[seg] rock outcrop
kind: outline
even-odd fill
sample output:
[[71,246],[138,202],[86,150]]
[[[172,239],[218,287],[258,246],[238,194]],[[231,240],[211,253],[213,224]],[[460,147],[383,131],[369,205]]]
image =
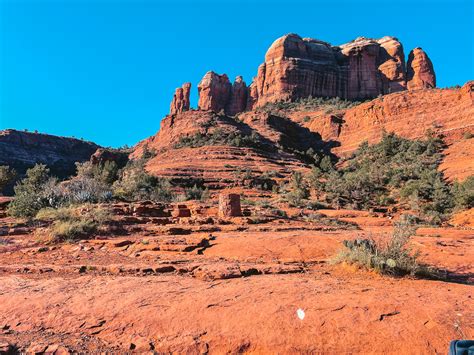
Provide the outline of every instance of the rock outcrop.
[[412,50],[409,55],[407,66],[407,88],[410,90],[415,90],[419,89],[432,88],[436,87],[436,78],[432,63],[427,54],[423,50],[423,49],[418,47]]
[[90,162],[94,165],[101,165],[109,161],[116,163],[119,168],[125,166],[128,160],[128,153],[124,151],[115,150],[100,148],[90,157]]
[[219,75],[211,71],[206,73],[198,86],[199,98],[198,106],[200,110],[211,110],[215,112],[219,112],[223,110],[225,114],[233,116],[245,110],[247,105],[248,87],[241,76],[236,77],[235,82],[231,84],[226,74]]
[[232,86],[229,100],[225,110],[226,114],[233,116],[241,112],[245,111],[247,104],[248,93],[248,89],[246,84],[241,76],[237,76]]
[[237,217],[242,216],[241,206],[240,199],[240,194],[232,194],[234,193],[229,194],[221,193],[219,196],[219,204],[218,213],[219,217]]
[[440,167],[448,178],[461,180],[474,173],[473,139],[462,138],[474,130],[474,82],[467,82],[461,89],[442,89],[407,91],[392,94],[366,102],[341,112],[336,115],[330,114],[306,112],[298,112],[289,116],[312,116],[307,126],[311,131],[320,133],[324,141],[337,143],[335,148],[331,151],[340,156],[348,156],[357,149],[362,142],[367,141],[371,144],[378,142],[382,136],[383,129],[410,139],[422,138],[430,130],[442,135],[449,146],[445,152],[446,156]]
[[198,91],[199,95],[198,108],[201,110],[211,110],[215,112],[219,112],[225,109],[229,101],[231,93],[232,87],[226,74],[220,75],[214,72],[208,71],[198,85]]
[[[198,109],[203,110],[222,111],[226,114],[232,116],[247,110],[251,110],[272,102],[285,101],[294,101],[302,98],[315,97],[337,97],[349,100],[364,100],[408,89],[432,88],[436,86],[435,76],[432,64],[425,52],[419,48],[415,48],[410,54],[407,70],[403,47],[397,38],[388,36],[378,39],[360,37],[346,44],[334,46],[326,42],[310,38],[303,38],[296,34],[289,34],[277,39],[270,47],[265,56],[265,61],[259,66],[257,75],[248,87],[239,75],[232,85],[225,74],[220,75],[209,70],[198,85],[199,98]],[[170,114],[175,114],[189,109],[189,95],[190,83],[176,90],[170,109]]]
[[183,83],[182,87],[176,89],[170,106],[170,113],[171,115],[185,111],[189,110],[190,106],[190,95],[191,83]]
[[90,159],[91,155],[100,147],[93,143],[74,138],[62,137],[39,133],[23,132],[9,129],[0,131],[0,165],[8,165],[16,169],[19,173],[23,173],[28,169],[39,163],[47,165],[53,174],[62,177],[66,177],[76,172],[75,162],[84,162]]
[[[272,44],[266,54],[264,63],[259,67],[257,76],[250,86],[249,92],[248,109],[259,107],[269,102],[290,101],[308,97],[338,97],[351,100],[363,100],[385,94],[406,90],[407,83],[403,46],[396,38],[387,36],[377,40],[360,37],[349,43],[338,46],[333,46],[326,42],[309,38],[302,38],[295,34],[289,34],[278,39]],[[428,70],[424,68],[417,71],[434,73],[432,69]],[[428,61],[419,60],[424,63]]]

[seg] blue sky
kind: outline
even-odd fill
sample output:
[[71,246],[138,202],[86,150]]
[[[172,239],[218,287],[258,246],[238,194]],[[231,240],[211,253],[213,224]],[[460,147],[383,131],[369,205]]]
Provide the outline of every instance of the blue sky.
[[51,134],[80,137],[107,146],[132,145],[156,132],[162,117],[167,114],[174,89],[186,81],[192,82],[192,106],[197,106],[197,83],[208,70],[225,73],[232,79],[241,74],[249,85],[271,42],[280,36],[290,32],[327,41],[335,45],[347,42],[359,36],[380,38],[385,35],[393,35],[402,40],[406,56],[413,47],[420,46],[426,50],[434,64],[439,87],[450,86],[474,79],[473,0],[321,1],[236,1],[68,0],[0,0],[0,129],[9,128],[36,130]]

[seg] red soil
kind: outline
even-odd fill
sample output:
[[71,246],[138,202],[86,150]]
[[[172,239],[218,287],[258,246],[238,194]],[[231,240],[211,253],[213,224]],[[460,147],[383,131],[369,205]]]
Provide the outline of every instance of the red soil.
[[[0,251],[0,342],[7,341],[23,349],[41,349],[58,344],[71,351],[148,351],[190,353],[270,353],[328,353],[425,353],[446,352],[450,339],[474,338],[474,307],[472,288],[474,269],[474,231],[470,229],[438,228],[420,229],[412,244],[420,251],[423,262],[450,270],[450,281],[436,281],[386,277],[347,266],[335,266],[327,262],[341,247],[341,240],[390,234],[392,221],[380,215],[357,211],[326,211],[321,213],[359,224],[360,230],[344,230],[295,218],[288,220],[265,217],[237,218],[223,220],[194,213],[192,218],[139,217],[134,224],[123,224],[129,235],[118,237],[105,237],[76,244],[41,245],[30,229],[14,225],[14,221],[5,218],[0,221],[2,228],[10,228]],[[300,308],[306,313],[304,319],[298,319],[296,312]],[[124,223],[131,217],[118,217]]]

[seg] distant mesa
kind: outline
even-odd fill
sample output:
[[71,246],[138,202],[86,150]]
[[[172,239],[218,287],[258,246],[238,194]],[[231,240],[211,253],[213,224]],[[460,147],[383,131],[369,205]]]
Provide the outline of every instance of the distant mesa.
[[75,173],[76,169],[75,163],[88,161],[90,157],[101,147],[93,143],[74,138],[56,136],[47,134],[19,131],[10,129],[0,131],[0,165],[7,165],[15,169],[20,173],[24,173],[27,169],[39,163],[47,165],[50,169],[53,175],[63,178]]
[[[348,43],[337,46],[312,38],[303,38],[296,34],[289,34],[277,39],[267,51],[264,62],[258,68],[257,75],[248,87],[239,75],[232,85],[225,73],[221,75],[211,71],[207,72],[198,85],[199,100],[198,109],[225,113],[232,116],[244,111],[251,110],[272,102],[289,101],[310,97],[337,97],[348,100],[360,100],[371,99],[381,95],[407,90],[415,90],[436,87],[436,78],[432,63],[427,54],[420,48],[412,49],[406,64],[403,47],[397,38],[388,36],[378,39],[359,37]],[[189,93],[191,85],[187,83],[175,91],[170,110],[171,115],[189,110]]]

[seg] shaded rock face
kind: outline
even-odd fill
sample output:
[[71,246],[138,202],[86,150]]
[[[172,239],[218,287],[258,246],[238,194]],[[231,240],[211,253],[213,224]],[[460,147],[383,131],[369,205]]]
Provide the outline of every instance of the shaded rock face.
[[39,163],[47,165],[50,169],[52,174],[62,178],[74,174],[76,170],[75,162],[84,162],[89,160],[92,155],[100,147],[92,142],[88,142],[73,138],[61,137],[38,133],[22,132],[14,130],[4,130],[0,132],[0,165],[8,165],[16,169],[19,173],[23,173],[28,169]]
[[235,217],[242,216],[241,206],[240,201],[240,194],[229,194],[221,193],[219,196],[219,206],[218,213],[219,217]]
[[302,38],[295,34],[289,34],[278,39],[272,44],[266,54],[264,63],[259,67],[257,76],[249,88],[248,110],[272,102],[294,100],[311,96],[316,97],[338,97],[351,100],[361,100],[376,97],[380,95],[406,90],[406,73],[403,46],[396,38],[387,36],[377,40],[360,37],[349,43],[339,46],[334,46],[325,42],[308,38]]
[[248,89],[245,82],[244,82],[242,76],[237,76],[232,86],[229,100],[225,110],[226,114],[233,116],[241,112],[245,111],[247,105]]
[[116,150],[105,149],[100,147],[90,158],[90,162],[95,165],[101,165],[108,161],[112,161],[116,163],[119,168],[125,166],[128,160],[128,153]]
[[170,113],[171,115],[185,111],[189,110],[190,106],[190,95],[191,83],[183,83],[182,87],[176,89],[170,106]]
[[432,63],[427,54],[420,48],[415,48],[410,52],[407,65],[407,86],[409,90],[415,90],[419,89],[432,88],[436,87],[436,78]]

